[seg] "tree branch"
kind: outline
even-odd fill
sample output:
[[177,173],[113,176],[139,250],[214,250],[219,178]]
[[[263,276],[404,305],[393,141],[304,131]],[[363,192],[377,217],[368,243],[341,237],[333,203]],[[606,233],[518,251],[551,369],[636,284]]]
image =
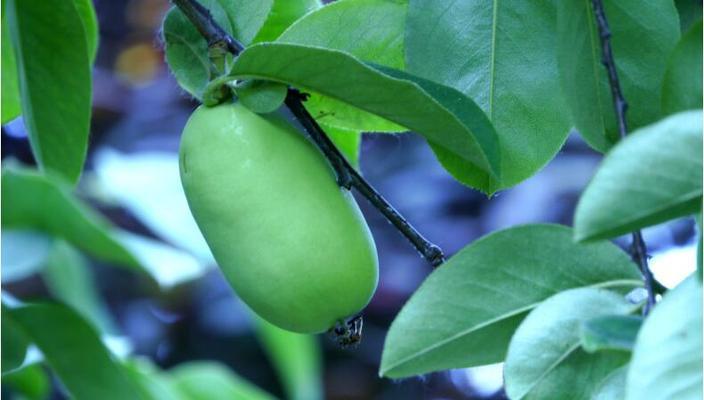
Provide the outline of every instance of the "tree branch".
[[[289,88],[285,103],[292,113],[299,121],[316,145],[325,156],[336,174],[338,184],[346,189],[354,188],[387,218],[413,245],[428,262],[435,267],[441,265],[445,260],[441,249],[427,240],[352,167],[305,108],[303,104],[305,96],[293,88]],[[173,0],[174,4],[182,11],[208,42],[209,47],[225,45],[226,49],[236,57],[245,47],[233,38],[216,23],[207,9],[194,0]]]
[[[611,46],[611,34],[604,8],[602,0],[592,0],[592,4],[599,33],[602,52],[602,62],[607,71],[613,102],[614,109],[616,116],[620,135],[622,139],[627,135],[628,131],[626,116],[628,105],[623,95],[620,85]],[[648,265],[648,260],[647,249],[640,230],[636,230],[632,234],[631,254],[632,258],[639,266],[643,276],[645,285],[648,295],[647,301],[643,312],[647,314],[655,304],[654,279]]]

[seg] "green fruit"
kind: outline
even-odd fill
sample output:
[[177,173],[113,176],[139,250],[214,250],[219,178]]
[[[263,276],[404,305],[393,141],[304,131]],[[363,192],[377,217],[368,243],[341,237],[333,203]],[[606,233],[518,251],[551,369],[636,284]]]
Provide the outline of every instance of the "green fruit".
[[210,108],[202,106],[193,113],[184,129],[180,151],[181,178],[191,211],[213,254],[224,274],[241,299],[263,318],[284,329],[305,333],[315,333],[327,330],[339,320],[354,314],[366,306],[374,292],[378,281],[378,269],[376,249],[369,230],[357,205],[350,193],[337,185],[332,171],[321,154],[298,132],[280,117],[258,115],[239,104],[225,104]]

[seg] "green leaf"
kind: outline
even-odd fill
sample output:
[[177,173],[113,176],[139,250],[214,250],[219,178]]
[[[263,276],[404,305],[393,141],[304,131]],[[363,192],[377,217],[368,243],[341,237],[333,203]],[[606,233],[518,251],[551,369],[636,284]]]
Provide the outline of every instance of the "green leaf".
[[[651,0],[645,8],[640,0],[608,0],[603,2],[612,35],[611,41],[622,91],[629,104],[627,116],[628,126],[633,129],[652,123],[662,116],[660,102],[653,100],[660,98],[662,80],[668,56],[679,39],[679,23],[676,10],[672,0]],[[561,0],[557,2],[558,12],[558,46],[559,76],[574,123],[577,129],[590,146],[604,153],[619,140],[619,135],[606,70],[601,62],[601,47],[590,0]]]
[[10,37],[3,6],[1,33],[1,70],[2,70],[0,94],[1,108],[1,122],[4,124],[19,116],[21,112],[20,97],[17,68],[14,51]]
[[[229,33],[243,44],[248,45],[252,43],[256,35],[263,29],[267,29],[266,25],[271,23],[272,12],[277,12],[281,7],[281,5],[275,5],[280,1],[272,0],[261,0],[257,1],[243,0],[210,0],[201,2],[210,9],[210,12],[216,15],[225,13],[230,23],[221,24]],[[293,1],[289,3],[300,2],[299,0]]]
[[124,364],[124,368],[132,382],[139,388],[143,399],[150,400],[192,400],[187,397],[185,393],[181,393],[170,376],[157,368],[148,359],[139,358],[128,360]]
[[702,195],[702,111],[687,111],[670,117],[632,133],[607,154],[592,180],[580,198],[575,214],[575,239],[580,240],[610,238],[679,217],[695,213],[701,209]]
[[43,279],[50,293],[55,297],[75,310],[94,325],[103,334],[117,334],[117,329],[114,322],[111,318],[107,308],[97,291],[92,273],[86,261],[80,253],[69,244],[62,240],[56,240],[54,244],[43,272]]
[[173,378],[175,386],[190,400],[227,400],[236,399],[259,400],[271,400],[275,398],[237,375],[222,365],[211,362],[190,362],[179,365],[169,371]]
[[698,0],[675,0],[675,4],[679,15],[681,29],[682,33],[688,31],[694,23],[702,19],[702,2]]
[[76,183],[80,176],[86,155],[91,113],[91,77],[89,53],[83,24],[73,0],[64,0],[53,2],[51,8],[42,2],[8,0],[6,17],[16,57],[21,95],[22,111],[34,156],[41,168],[56,172],[72,183]]
[[[276,42],[306,45],[344,51],[366,62],[371,62],[400,70],[404,70],[404,32],[407,6],[404,1],[374,0],[341,0],[329,4],[305,16],[292,25],[278,38]],[[346,29],[341,29],[340,21],[344,21]]]
[[[552,159],[567,137],[570,126],[567,110],[557,79],[557,63],[555,57],[555,7],[552,2],[541,1],[509,2],[456,1],[452,2],[410,0],[406,38],[406,71],[457,89],[475,101],[486,113],[496,129],[501,147],[502,177],[491,182],[489,193],[512,186],[532,175]],[[464,163],[458,163],[448,157],[439,157],[443,164],[458,180],[473,187],[481,187],[486,177]]]
[[484,114],[470,99],[453,89],[385,67],[366,65],[351,55],[339,51],[288,44],[266,44],[251,46],[240,55],[233,66],[231,73],[238,78],[264,79],[282,82],[308,89],[340,100],[404,126],[421,134],[438,150],[454,155],[468,165],[472,164],[487,175],[487,182],[476,187],[488,191],[488,174],[498,175],[499,159],[497,138],[492,126]]
[[653,400],[675,399],[682,400],[702,399],[702,288],[695,278],[689,278],[665,295],[663,299],[652,311],[645,321],[637,338],[627,379],[626,400],[644,399]]
[[354,131],[331,127],[324,125],[322,127],[327,135],[342,153],[350,164],[355,168],[359,170],[359,164],[360,148],[362,137],[361,132]]
[[91,64],[93,63],[97,54],[99,36],[98,23],[92,0],[73,0],[84,29],[88,53]]
[[288,90],[287,86],[279,83],[268,81],[247,81],[242,84],[235,87],[235,92],[239,100],[250,110],[257,113],[269,113],[278,109],[284,102]]
[[628,363],[622,367],[615,370],[608,375],[602,381],[594,392],[592,400],[625,400],[625,390],[626,378],[628,370]]
[[396,378],[453,368],[460,368],[500,362],[504,359],[512,334],[526,314],[550,296],[567,289],[586,287],[632,287],[641,285],[640,273],[627,255],[611,243],[574,244],[570,228],[557,225],[527,225],[496,232],[474,242],[449,259],[442,267],[435,270],[407,302],[390,327],[384,347],[380,371],[381,375]]
[[685,110],[701,108],[703,100],[702,93],[702,21],[700,20],[683,36],[670,55],[663,80],[662,95],[662,110],[667,114]]
[[[400,2],[384,0],[344,0],[334,2],[306,15],[291,26],[279,37],[278,42],[306,45],[344,51],[364,61],[402,70],[404,66],[404,35],[406,19],[407,2]],[[406,129],[385,119],[334,99],[312,92],[310,99],[305,103],[306,107],[319,123],[338,128],[368,132],[400,132]],[[340,29],[340,21],[345,21],[345,29]]]
[[[147,272],[164,289],[203,275],[208,266],[189,254],[151,239],[115,229],[102,217],[73,195],[62,181],[38,174],[30,170],[11,169],[2,172],[2,225],[4,229],[30,229],[62,238],[89,254],[101,260]],[[184,196],[180,188],[178,194]]]
[[0,325],[2,329],[0,336],[2,340],[1,367],[3,376],[7,373],[11,372],[21,366],[27,353],[28,341],[18,324],[9,317],[8,310],[4,305],[0,314]]
[[102,260],[138,269],[141,264],[113,237],[114,231],[107,221],[70,193],[70,188],[58,179],[54,180],[30,170],[3,170],[1,187],[2,203],[2,228],[34,229],[66,240],[91,255]]
[[317,400],[323,398],[323,394],[321,378],[321,356],[317,341],[315,336],[293,333],[281,329],[255,316],[257,336],[261,342],[277,372],[282,382],[288,398],[292,400]]
[[320,7],[321,3],[320,0],[273,0],[273,6],[270,6],[270,11],[267,16],[266,20],[251,43],[268,41],[272,41],[279,37],[291,24],[306,14]]
[[[183,13],[176,7],[172,7],[166,15],[163,24],[163,36],[165,44],[166,59],[171,70],[181,87],[198,99],[201,99],[205,88],[210,78],[211,66],[208,56],[208,49],[207,42]],[[247,0],[205,0],[201,2],[210,12],[216,22],[227,32],[244,44],[249,44],[260,29],[269,15],[274,0],[251,1]]]
[[638,316],[608,315],[585,320],[580,327],[580,335],[581,345],[584,350],[591,353],[602,350],[618,350],[631,351],[633,347],[637,333],[640,328],[643,321],[642,317]]
[[628,361],[628,354],[616,352],[601,352],[589,355],[580,349],[579,327],[581,322],[599,316],[611,314],[627,315],[635,308],[625,300],[623,296],[604,290],[592,288],[581,288],[562,292],[546,300],[528,315],[516,331],[511,341],[505,363],[504,374],[507,396],[513,400],[528,399],[553,399],[589,400],[599,384],[608,374]]
[[52,246],[52,239],[48,235],[32,230],[25,230],[5,229],[2,233],[1,237],[3,250],[1,254],[2,260],[2,284],[18,281],[26,278],[37,272],[42,268]]
[[166,15],[162,30],[165,46],[166,61],[172,73],[181,87],[197,99],[201,99],[210,77],[211,66],[208,56],[207,43],[183,13],[177,7],[172,7]]
[[104,346],[95,330],[75,312],[68,308],[57,304],[33,304],[2,310],[42,352],[46,361],[54,371],[73,398],[77,400],[90,400],[99,399],[110,400],[139,399],[138,391],[128,379],[120,365],[116,363],[108,349]]
[[21,399],[28,400],[45,400],[49,397],[51,386],[49,378],[41,365],[37,364],[33,364],[7,374],[2,376],[2,385],[10,388],[15,392],[22,395]]

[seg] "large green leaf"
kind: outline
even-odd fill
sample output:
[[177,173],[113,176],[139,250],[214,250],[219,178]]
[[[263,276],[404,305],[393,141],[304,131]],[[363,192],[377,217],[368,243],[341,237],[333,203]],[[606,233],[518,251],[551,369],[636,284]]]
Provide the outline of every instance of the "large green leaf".
[[[457,89],[474,100],[487,114],[496,129],[501,147],[502,175],[500,180],[491,182],[491,192],[511,186],[532,175],[553,158],[566,139],[570,127],[568,115],[557,79],[557,62],[555,56],[555,7],[552,1],[514,1],[510,2],[488,1],[457,1],[453,2],[410,0],[406,38],[406,71]],[[481,186],[485,178],[479,171],[449,157],[440,157],[443,165],[461,181],[474,187]]]
[[232,372],[220,364],[209,362],[189,362],[177,366],[169,371],[173,378],[175,386],[190,400],[227,400],[236,399],[259,400],[274,400],[272,396]]
[[53,304],[32,304],[9,309],[2,310],[41,351],[45,360],[55,372],[72,397],[77,400],[90,400],[99,399],[110,400],[139,399],[138,391],[127,377],[124,371],[101,341],[95,330],[75,312],[64,306]]
[[22,112],[35,159],[42,168],[56,172],[72,183],[78,182],[86,155],[91,113],[91,76],[88,44],[82,21],[73,0],[54,1],[50,8],[43,2],[8,0],[6,17],[16,57],[21,96]]
[[[604,1],[611,34],[611,42],[622,91],[629,104],[627,116],[629,128],[634,129],[656,121],[662,116],[660,103],[654,99],[660,98],[662,80],[668,56],[679,39],[679,25],[678,16],[672,0],[651,0],[645,5],[639,0],[609,0]],[[559,0],[558,4],[558,46],[559,76],[574,123],[584,139],[595,149],[605,152],[618,141],[619,137],[606,71],[601,62],[601,48],[591,0]]]
[[231,72],[234,77],[274,80],[302,87],[345,102],[404,126],[421,134],[438,150],[452,154],[464,163],[484,172],[487,178],[485,182],[478,182],[477,188],[490,192],[489,175],[498,176],[500,158],[497,137],[491,124],[476,104],[456,90],[387,67],[367,65],[350,55],[340,51],[292,44],[267,43],[249,47],[237,58]]
[[[351,54],[362,60],[402,70],[404,66],[404,33],[407,5],[402,1],[378,0],[340,0],[325,6],[305,16],[292,25],[278,38],[276,42],[299,44],[340,50]],[[341,29],[340,21],[344,21],[346,29]]]
[[[209,59],[207,42],[183,13],[174,6],[166,15],[163,25],[163,36],[165,44],[166,59],[171,70],[181,87],[195,97],[201,99],[205,88],[210,78],[211,67]],[[207,7],[216,22],[227,32],[244,44],[249,44],[269,16],[274,0],[249,1],[245,0],[205,0],[200,3]]]
[[672,113],[684,110],[702,108],[702,36],[702,21],[700,20],[682,37],[670,56],[663,81],[662,94],[662,108],[665,113]]
[[31,170],[3,170],[1,187],[2,195],[2,225],[4,229],[11,228],[34,229],[64,239],[97,258],[129,267],[138,268],[140,263],[113,237],[114,232],[108,222],[71,194],[70,189],[59,180],[55,180],[32,171]]
[[529,314],[516,331],[511,341],[505,363],[504,374],[507,395],[513,400],[528,399],[556,399],[589,400],[601,381],[615,369],[625,364],[628,360],[628,354],[616,352],[601,352],[590,355],[580,349],[579,327],[581,322],[594,317],[610,314],[626,315],[632,311],[634,306],[628,303],[623,296],[604,290],[592,288],[581,288],[562,292],[548,299]]
[[625,400],[625,392],[626,378],[628,370],[628,364],[615,370],[603,379],[598,388],[593,393],[592,400]]
[[702,195],[702,111],[689,111],[674,115],[654,124],[635,131],[608,153],[591,182],[582,195],[575,212],[575,236],[577,240],[583,240],[614,237],[638,229],[697,212],[701,209]]
[[414,294],[392,323],[385,343],[380,372],[383,376],[402,377],[445,369],[466,367],[498,362],[504,359],[511,335],[528,312],[550,296],[567,289],[586,287],[632,287],[641,284],[639,272],[627,255],[611,243],[575,244],[572,239],[572,231],[567,227],[555,225],[527,225],[493,233],[471,244],[452,257],[440,268],[434,271]]
[[2,345],[1,370],[3,375],[11,372],[21,366],[27,353],[28,341],[18,324],[9,317],[7,308],[4,305],[0,314],[2,331],[0,335],[2,339]]
[[10,38],[8,27],[3,6],[1,26],[0,29],[2,30],[0,39],[1,41],[1,70],[2,68],[0,95],[1,109],[1,123],[6,123],[20,115],[21,111],[19,86],[17,73],[17,69],[14,52]]
[[190,255],[155,240],[115,229],[102,217],[72,194],[62,180],[39,174],[31,170],[19,169],[9,169],[2,172],[2,225],[4,229],[31,229],[64,239],[73,245],[98,259],[139,270],[145,270],[161,287],[169,287],[202,275],[206,269],[205,265]]
[[116,334],[117,330],[104,303],[97,292],[92,273],[85,259],[74,247],[62,240],[56,240],[46,262],[46,266],[43,272],[43,279],[52,295],[78,312],[98,329],[101,334]]
[[643,320],[641,316],[608,315],[592,318],[584,321],[580,327],[580,335],[581,345],[584,350],[588,352],[593,352],[601,350],[618,350],[631,351],[633,347],[637,333],[641,326]]
[[[252,41],[254,43],[266,41],[272,41],[279,37],[287,28],[297,20],[306,14],[320,7],[322,2],[319,0],[273,0],[273,5],[271,5],[265,21]],[[267,1],[271,4],[271,0]]]
[[646,399],[651,400],[677,399],[682,400],[696,400],[702,398],[702,288],[695,278],[691,277],[666,294],[661,302],[653,310],[646,320],[637,338],[627,379],[626,400]]
[[321,375],[321,356],[315,336],[294,333],[283,330],[255,316],[256,322],[257,335],[282,381],[288,400],[317,400],[323,398]]
[[[277,42],[299,44],[339,50],[349,53],[363,61],[403,70],[404,66],[404,34],[407,8],[405,2],[382,0],[342,0],[330,4],[303,17],[286,30],[279,38]],[[365,132],[399,132],[407,129],[380,117],[334,99],[312,92],[310,99],[305,103],[306,107],[319,123],[334,127]],[[340,21],[345,21],[345,29],[340,29]]]

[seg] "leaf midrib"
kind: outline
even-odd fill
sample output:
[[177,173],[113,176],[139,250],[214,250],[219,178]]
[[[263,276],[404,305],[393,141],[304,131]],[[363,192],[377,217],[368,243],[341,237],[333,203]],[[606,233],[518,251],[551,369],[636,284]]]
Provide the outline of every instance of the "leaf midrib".
[[493,0],[492,21],[491,55],[490,60],[489,94],[488,117],[490,121],[493,121],[493,101],[495,86],[495,66],[496,40],[497,23],[498,15],[498,0]]
[[521,400],[529,393],[551,372],[561,363],[568,357],[576,350],[580,347],[580,343],[577,339],[577,343],[573,345],[569,348],[540,374],[520,395],[515,398]]

